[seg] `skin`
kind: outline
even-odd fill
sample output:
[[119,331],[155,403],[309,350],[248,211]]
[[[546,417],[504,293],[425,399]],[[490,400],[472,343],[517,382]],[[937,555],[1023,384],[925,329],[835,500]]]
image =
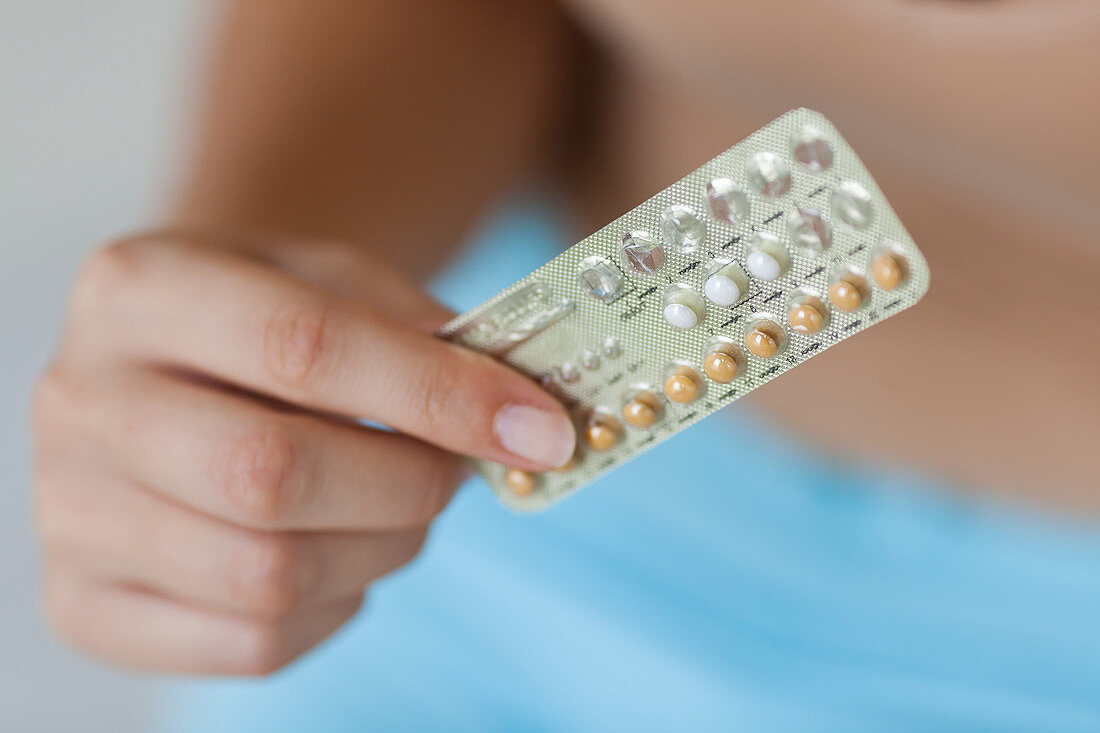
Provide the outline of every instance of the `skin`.
[[[1100,111],[1100,32],[1100,6],[1087,2],[913,2],[909,0],[811,0],[797,3],[683,2],[592,0],[572,4],[609,50],[605,76],[613,110],[593,134],[592,155],[577,168],[577,215],[588,232],[793,106],[808,105],[827,113],[861,155],[930,262],[933,285],[921,305],[826,353],[757,392],[747,402],[801,440],[855,459],[906,466],[939,476],[966,490],[1095,513],[1100,508],[1099,467],[1092,444],[1100,431],[1100,391],[1095,388],[1096,363],[1100,363],[1100,322],[1095,317],[1100,269],[1100,151],[1093,123]],[[723,30],[737,26],[736,44]]]
[[[1097,147],[1085,121],[1095,119],[1099,45],[1096,16],[1086,3],[1062,0],[1059,14],[1034,14],[1037,3],[832,2],[809,28],[793,4],[576,0],[563,9],[551,3],[238,0],[228,10],[210,79],[192,166],[165,228],[109,243],[91,253],[74,286],[67,326],[35,396],[36,518],[44,552],[44,607],[58,634],[91,654],[129,666],[198,674],[262,674],[280,668],[322,640],[357,611],[370,582],[411,560],[464,475],[459,453],[538,471],[566,461],[549,434],[566,419],[559,405],[523,376],[429,336],[450,315],[416,284],[447,258],[487,205],[522,179],[555,179],[584,233],[606,222],[792,105],[809,104],[829,113],[860,151],[932,262],[934,287],[923,305],[761,390],[757,408],[847,454],[937,467],[953,478],[1021,496],[1096,510],[1094,440],[1100,396],[1092,386],[1100,345],[1091,293],[1100,276],[1095,238],[1100,200]],[[523,458],[501,432],[500,409],[510,405],[538,408],[541,456]],[[776,58],[767,38],[803,37]],[[1042,293],[1044,308],[1019,307],[1018,293]],[[1019,381],[1042,371],[1057,364],[1058,379]],[[386,424],[397,433],[363,427],[356,417]],[[1046,268],[1034,267],[1035,242],[1042,242]],[[800,72],[817,64],[812,86]]]

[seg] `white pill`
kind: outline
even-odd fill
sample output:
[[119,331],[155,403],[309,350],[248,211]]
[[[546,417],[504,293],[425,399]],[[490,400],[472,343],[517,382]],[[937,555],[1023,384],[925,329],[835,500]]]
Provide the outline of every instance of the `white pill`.
[[704,292],[708,299],[720,306],[729,306],[737,303],[741,296],[741,290],[737,282],[731,278],[717,273],[710,276],[704,284]]
[[782,267],[778,259],[769,253],[762,251],[750,252],[745,260],[746,268],[751,275],[762,280],[775,280],[780,276]]
[[663,313],[665,318],[672,326],[682,329],[690,329],[697,325],[699,317],[695,310],[685,304],[672,302],[664,306]]

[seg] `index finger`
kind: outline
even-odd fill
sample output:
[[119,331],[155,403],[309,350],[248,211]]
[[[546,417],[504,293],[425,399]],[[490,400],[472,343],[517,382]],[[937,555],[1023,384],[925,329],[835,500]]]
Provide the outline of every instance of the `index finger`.
[[308,408],[373,420],[455,452],[532,470],[562,466],[572,455],[576,445],[573,425],[561,404],[528,378],[488,358],[415,331],[347,299],[319,290],[264,265],[217,250],[155,240],[120,243],[92,258],[75,309],[107,310],[98,322],[111,324],[97,331],[95,346],[132,358],[167,363]]

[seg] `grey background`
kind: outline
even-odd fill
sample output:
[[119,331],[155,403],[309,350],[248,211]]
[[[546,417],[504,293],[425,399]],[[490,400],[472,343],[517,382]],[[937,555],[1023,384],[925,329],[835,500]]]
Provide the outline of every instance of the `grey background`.
[[104,239],[147,222],[165,202],[180,159],[193,106],[196,60],[202,56],[214,7],[209,0],[0,0],[0,477],[0,718],[3,733],[65,731],[127,731],[144,729],[155,688],[155,683],[83,660],[51,638],[39,619],[37,556],[29,524],[29,446],[26,412],[30,384],[50,353],[61,320],[68,283],[84,252]]

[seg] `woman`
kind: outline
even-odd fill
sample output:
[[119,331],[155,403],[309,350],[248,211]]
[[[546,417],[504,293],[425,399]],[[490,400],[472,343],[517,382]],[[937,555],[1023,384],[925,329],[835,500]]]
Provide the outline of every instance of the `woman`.
[[[135,667],[203,675],[259,675],[285,667],[343,626],[342,635],[271,680],[173,687],[168,725],[180,730],[480,729],[739,728],[751,729],[954,728],[1095,729],[1100,722],[1099,542],[1094,531],[998,506],[1001,496],[1081,514],[1097,509],[1100,329],[1095,318],[1098,275],[1100,10],[1088,0],[983,3],[880,0],[761,5],[715,2],[430,3],[239,0],[229,9],[191,176],[165,228],[114,242],[92,254],[74,286],[69,324],[36,398],[38,520],[46,554],[45,608],[58,632],[92,654]],[[933,290],[918,308],[794,371],[729,415],[718,416],[538,518],[508,516],[476,485],[454,499],[415,566],[378,586],[357,617],[365,588],[419,554],[428,528],[465,477],[458,453],[541,471],[566,461],[575,437],[560,407],[521,375],[430,338],[450,314],[417,284],[446,263],[489,206],[524,182],[558,204],[515,207],[497,217],[482,245],[435,287],[467,308],[777,115],[799,104],[825,111],[863,157],[934,269]],[[948,498],[945,487],[985,492],[980,499]],[[398,433],[367,430],[350,417],[392,425]]]

